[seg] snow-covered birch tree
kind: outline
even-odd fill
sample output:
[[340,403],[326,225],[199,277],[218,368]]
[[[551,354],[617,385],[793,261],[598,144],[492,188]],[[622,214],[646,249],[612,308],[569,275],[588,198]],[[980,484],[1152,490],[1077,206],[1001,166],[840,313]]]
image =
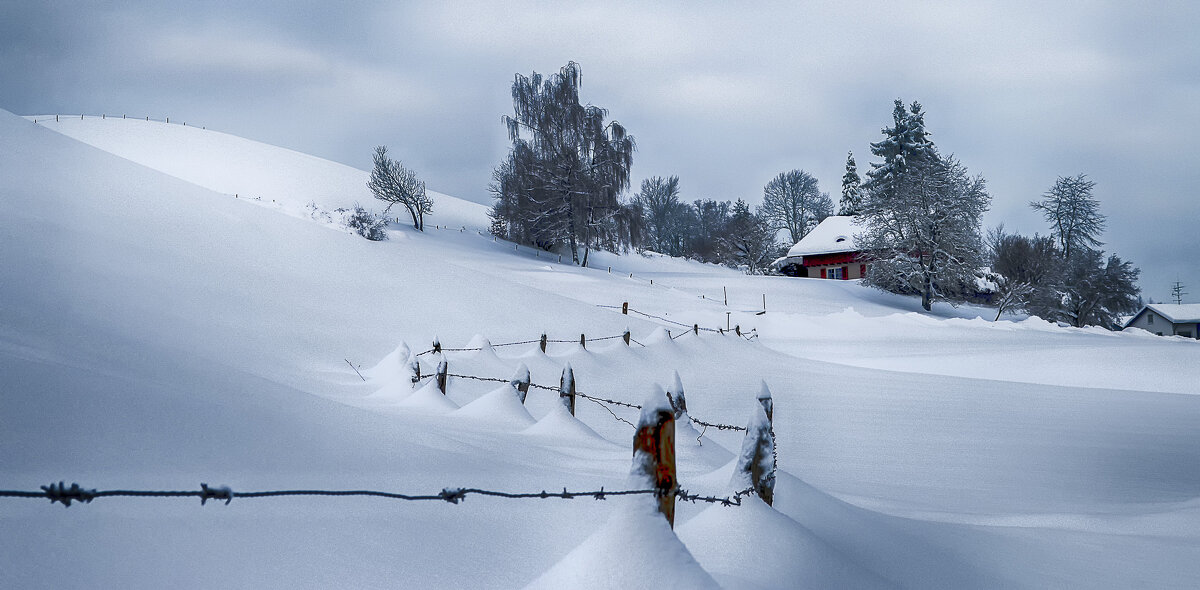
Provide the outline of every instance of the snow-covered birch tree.
[[[586,266],[589,249],[609,243],[621,236],[618,219],[623,215],[619,195],[629,187],[634,139],[619,122],[607,120],[608,110],[580,102],[581,68],[576,62],[570,62],[556,74],[545,77],[535,72],[528,76],[516,74],[512,88],[514,113],[503,118],[513,147],[509,155],[494,172],[491,188],[498,200],[492,211],[493,229],[512,239],[529,240],[543,248],[549,248],[560,243],[568,244],[573,261]],[[582,263],[579,252],[581,243],[584,249]]]

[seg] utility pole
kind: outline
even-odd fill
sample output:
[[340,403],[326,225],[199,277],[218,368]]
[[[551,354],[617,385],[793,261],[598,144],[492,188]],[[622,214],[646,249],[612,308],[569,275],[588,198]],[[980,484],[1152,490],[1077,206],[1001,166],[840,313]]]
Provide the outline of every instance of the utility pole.
[[1182,304],[1183,296],[1189,294],[1183,290],[1184,286],[1181,282],[1177,281],[1173,285],[1171,290],[1172,298],[1176,304]]

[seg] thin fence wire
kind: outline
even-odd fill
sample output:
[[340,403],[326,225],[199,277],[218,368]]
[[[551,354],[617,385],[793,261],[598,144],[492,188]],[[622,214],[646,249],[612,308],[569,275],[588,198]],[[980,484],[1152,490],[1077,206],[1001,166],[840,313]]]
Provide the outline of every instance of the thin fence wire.
[[[299,496],[332,497],[364,496],[409,501],[444,501],[455,505],[464,500],[469,494],[510,499],[571,499],[585,497],[603,500],[610,496],[653,495],[659,497],[665,495],[662,491],[654,489],[606,490],[602,487],[595,491],[569,491],[564,487],[561,492],[508,492],[475,488],[444,488],[435,494],[409,494],[372,490],[322,490],[314,489],[237,492],[226,486],[210,486],[203,482],[200,490],[133,490],[127,489],[101,490],[85,488],[74,482],[68,486],[62,481],[41,487],[41,491],[0,490],[0,497],[19,498],[42,498],[68,507],[73,503],[87,504],[96,499],[110,497],[156,497],[160,498],[181,497],[199,498],[204,506],[208,500],[221,501],[228,505],[234,498],[257,498]],[[754,492],[753,488],[738,491],[728,496],[718,496],[693,494],[681,488],[673,492],[674,496],[683,501],[712,503],[727,506],[739,506],[742,498]]]
[[[626,308],[628,312],[663,321],[686,328],[690,331],[700,331],[723,334],[730,331],[697,326],[698,324],[690,325],[661,316],[650,314],[631,308]],[[442,347],[440,348],[431,348],[418,353],[414,356],[422,356],[439,352],[475,352],[483,350],[487,347],[470,347],[448,348]],[[495,343],[489,343],[490,348],[494,348],[541,343],[540,339],[513,342]],[[615,335],[593,338],[582,338],[585,343],[607,341],[625,337],[625,333]],[[546,344],[566,344],[579,343],[581,339],[545,339]],[[622,306],[602,305],[597,305],[597,307],[609,309],[622,309]],[[750,336],[743,334],[742,337],[748,340],[757,338],[757,334]],[[672,336],[672,341],[681,337],[687,332],[681,332],[680,334]],[[645,347],[645,345],[630,337],[630,342]]]
[[[638,404],[590,395],[576,390],[575,396],[594,402],[609,411],[613,418],[637,428],[632,422],[620,417],[608,407],[615,406],[632,409],[641,410],[642,406]],[[728,424],[708,422],[688,415],[689,421],[706,428],[711,427],[719,430],[746,431],[746,427]],[[445,377],[473,380],[485,382],[511,383],[511,379],[488,377],[447,372]],[[529,388],[557,392],[561,392],[559,387],[544,385],[530,382]],[[421,374],[417,380],[421,381],[437,377],[437,373]]]

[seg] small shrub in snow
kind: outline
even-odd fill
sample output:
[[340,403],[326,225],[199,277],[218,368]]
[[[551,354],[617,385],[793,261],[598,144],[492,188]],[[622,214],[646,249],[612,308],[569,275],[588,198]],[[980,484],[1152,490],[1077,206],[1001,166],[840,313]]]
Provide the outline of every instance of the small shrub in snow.
[[315,202],[309,202],[304,209],[305,213],[312,219],[320,222],[329,223],[334,223],[329,212],[322,209],[315,204]]
[[388,239],[386,228],[387,220],[365,209],[357,204],[353,210],[340,208],[335,211],[342,215],[342,224],[361,236],[373,241],[380,241]]

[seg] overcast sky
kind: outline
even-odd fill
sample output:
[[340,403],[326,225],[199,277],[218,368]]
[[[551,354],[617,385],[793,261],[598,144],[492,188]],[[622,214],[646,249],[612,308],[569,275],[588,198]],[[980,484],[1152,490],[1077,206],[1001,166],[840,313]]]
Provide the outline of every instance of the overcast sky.
[[508,146],[500,116],[511,112],[510,86],[515,73],[555,72],[571,59],[583,65],[583,99],[608,109],[637,139],[633,178],[679,175],[684,199],[761,199],[763,184],[781,171],[798,168],[810,171],[836,200],[847,150],[853,150],[863,173],[896,98],[923,103],[934,142],[987,179],[994,203],[984,222],[1027,233],[1048,231],[1046,224],[1027,207],[1062,175],[1088,174],[1108,220],[1104,247],[1141,267],[1144,294],[1162,301],[1177,278],[1189,286],[1189,302],[1200,302],[1200,162],[1194,140],[1200,133],[1200,2],[1029,3],[999,2],[658,3],[639,2],[620,7],[570,3],[340,2],[51,2],[0,0],[0,107],[19,114],[102,113],[173,118],[369,169],[372,147],[382,144],[421,175],[434,190],[488,203],[487,183]]

